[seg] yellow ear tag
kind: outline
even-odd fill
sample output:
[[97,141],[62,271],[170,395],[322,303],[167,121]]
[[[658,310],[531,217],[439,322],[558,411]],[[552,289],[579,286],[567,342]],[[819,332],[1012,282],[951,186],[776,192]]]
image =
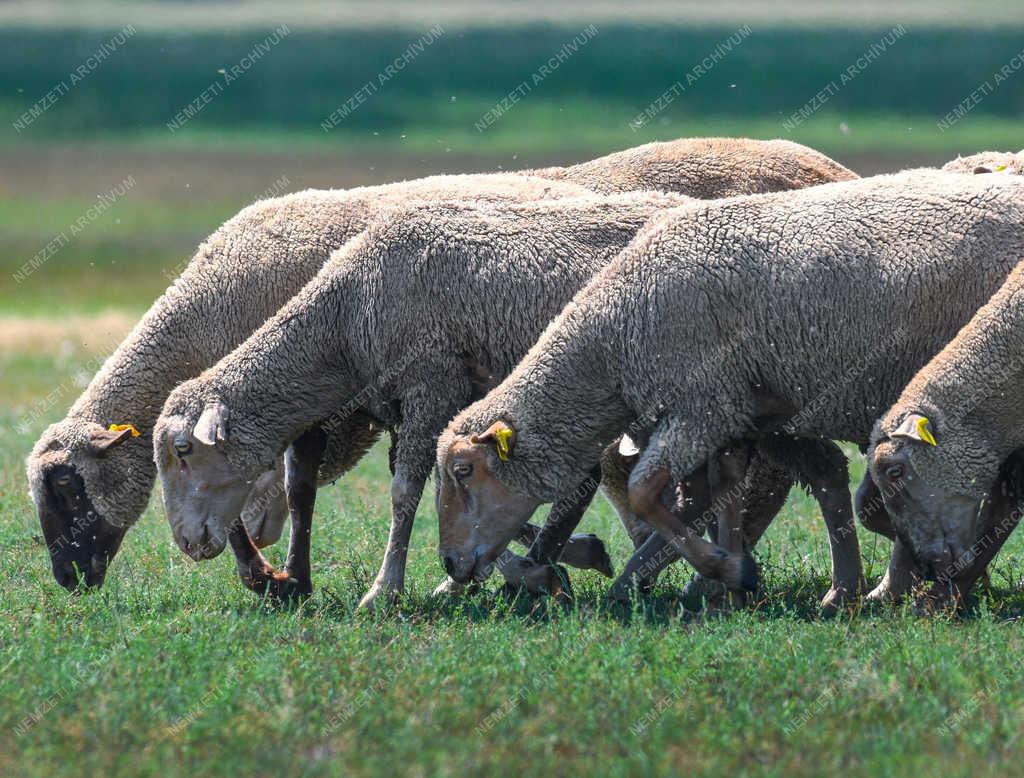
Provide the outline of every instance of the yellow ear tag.
[[497,439],[497,453],[501,461],[509,461],[510,448],[509,441],[513,434],[512,430],[508,428],[495,430],[495,435]]
[[917,431],[921,440],[933,446],[937,446],[937,442],[929,428],[929,422],[927,418],[922,417],[917,420]]
[[131,430],[131,437],[138,437],[142,434],[132,424],[128,423],[129,424],[111,424],[108,429],[112,431],[118,432],[126,430]]

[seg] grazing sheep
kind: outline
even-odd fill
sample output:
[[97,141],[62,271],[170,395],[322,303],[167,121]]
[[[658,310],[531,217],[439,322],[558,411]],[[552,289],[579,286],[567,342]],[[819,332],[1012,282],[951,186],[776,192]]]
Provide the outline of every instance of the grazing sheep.
[[[54,577],[65,587],[74,588],[79,571],[88,585],[101,585],[108,565],[127,531],[146,507],[156,472],[152,459],[151,430],[168,392],[179,382],[197,374],[240,343],[313,277],[333,250],[364,229],[372,215],[412,197],[476,197],[494,201],[576,196],[587,191],[574,184],[508,174],[469,176],[442,176],[398,184],[341,191],[307,191],[256,203],[240,212],[203,243],[189,266],[143,318],[97,374],[65,418],[44,431],[27,462],[29,484],[51,555]],[[257,498],[249,502],[254,523],[260,523],[264,514],[282,512],[285,490],[264,478]],[[380,434],[353,421],[339,445],[361,452]],[[110,430],[110,425],[131,424],[132,429]],[[347,453],[338,450],[336,462],[344,463]]]
[[629,480],[629,503],[701,572],[738,591],[750,583],[750,561],[735,543],[726,549],[709,544],[663,505],[662,490],[708,464],[713,492],[726,493],[743,473],[743,453],[736,441],[771,438],[778,429],[793,436],[854,441],[865,447],[878,410],[887,407],[917,369],[950,339],[999,285],[1024,253],[1024,182],[1013,176],[962,176],[934,171],[913,171],[783,194],[687,205],[657,219],[570,303],[509,377],[486,397],[459,414],[442,435],[438,445],[440,552],[457,579],[473,576],[479,560],[508,542],[509,535],[535,508],[583,480],[606,446],[628,427],[644,448]]
[[362,603],[367,606],[402,589],[409,533],[424,484],[433,463],[436,436],[450,417],[512,368],[548,322],[586,281],[616,255],[652,216],[689,200],[679,194],[632,193],[516,205],[483,205],[465,202],[423,202],[387,213],[333,256],[314,280],[238,348],[200,376],[180,385],[170,394],[154,431],[154,448],[168,519],[179,546],[194,559],[211,558],[223,549],[252,479],[269,470],[288,446],[288,487],[296,557],[287,569],[301,594],[310,591],[308,547],[315,479],[329,430],[355,413],[369,415],[377,424],[397,431],[393,462],[391,534],[380,574]]
[[[924,572],[917,568],[910,553],[896,534],[885,508],[883,499],[869,472],[858,489],[856,499],[857,513],[862,523],[867,529],[885,536],[894,542],[888,568],[882,581],[869,596],[869,599],[899,598],[911,591],[916,581],[924,578]],[[943,171],[970,174],[1007,173],[1024,174],[1024,156],[1020,153],[986,151],[966,157],[958,157],[942,166]],[[1000,491],[1007,493],[1014,488],[1012,484],[1000,483]],[[986,546],[994,545],[989,541]]]
[[[999,485],[1000,468],[1018,450],[1024,448],[1024,426],[1021,422],[1024,394],[1020,387],[1024,358],[1024,267],[1018,267],[986,305],[979,309],[972,320],[910,381],[896,402],[874,427],[869,454],[870,477],[890,516],[896,534],[926,577],[954,585],[965,594],[973,580],[962,574],[979,553],[979,539],[986,535],[977,528],[982,505],[999,497],[1005,487]],[[994,524],[989,540],[981,542],[983,549],[997,549],[1019,519],[1019,512],[1013,511]]]
[[546,178],[572,181],[596,192],[609,193],[643,190],[653,190],[679,192],[699,199],[712,199],[738,195],[794,190],[831,182],[856,179],[856,174],[813,149],[787,140],[764,141],[739,138],[685,138],[667,142],[649,143],[566,168],[546,168],[527,172]]
[[[571,183],[576,167],[552,169],[552,175],[567,181],[542,180],[521,175],[446,176],[346,191],[310,191],[256,203],[227,222],[202,245],[186,271],[154,305],[99,372],[65,418],[44,431],[27,461],[29,485],[47,541],[56,580],[73,589],[79,571],[87,585],[99,585],[125,534],[146,506],[156,472],[150,458],[151,427],[168,392],[180,381],[198,374],[243,340],[318,271],[332,251],[363,229],[373,215],[408,198],[467,197],[513,200],[577,196],[586,191]],[[734,177],[715,174],[713,186],[697,181],[711,195],[789,186],[778,170],[809,168],[802,178],[817,183],[816,169],[835,169],[834,178],[848,178],[854,175],[808,148],[791,144],[792,164],[780,158],[779,142],[753,142],[745,146],[755,163],[741,165]],[[643,186],[684,192],[693,179],[685,140],[643,147],[667,151],[640,158],[614,154],[615,166],[587,167],[578,175],[602,182],[602,189],[618,177],[622,189],[632,180]],[[242,517],[262,545],[276,540],[283,526],[285,510],[282,479],[267,476],[255,485]],[[352,417],[347,434],[330,434],[320,481],[336,479],[381,433],[367,418]],[[676,152],[680,176],[671,177],[670,149]],[[722,170],[721,160],[703,158],[709,170]],[[133,423],[133,430],[110,431],[110,425]],[[736,149],[722,147],[731,164],[736,164]],[[648,176],[642,166],[655,165]],[[757,160],[764,158],[764,174]]]

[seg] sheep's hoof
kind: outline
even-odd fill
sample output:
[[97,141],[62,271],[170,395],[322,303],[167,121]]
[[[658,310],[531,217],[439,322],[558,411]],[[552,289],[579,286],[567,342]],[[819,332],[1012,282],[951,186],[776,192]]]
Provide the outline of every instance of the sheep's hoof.
[[480,589],[480,585],[477,581],[473,580],[468,583],[459,583],[449,577],[435,588],[431,595],[435,597],[452,597],[476,594]]
[[724,585],[719,581],[707,577],[696,572],[682,589],[680,599],[683,606],[687,611],[698,612],[704,607],[705,601],[722,597],[726,590]]
[[372,613],[386,610],[394,604],[401,590],[391,586],[382,582],[374,582],[367,594],[362,598],[357,609]]
[[250,571],[250,575],[241,577],[243,584],[250,590],[259,595],[282,601],[293,600],[310,596],[313,591],[312,583],[308,580],[301,580],[292,576],[286,571],[278,571],[268,567],[262,569]]
[[758,587],[758,573],[757,566],[752,556],[747,552],[740,554],[729,554],[723,551],[722,553],[719,579],[728,589],[736,591],[755,592]]
[[835,616],[840,611],[847,600],[845,591],[836,587],[831,587],[822,599],[819,605],[819,614],[823,617],[829,618]]
[[819,608],[820,615],[824,617],[832,617],[845,607],[856,601],[857,597],[866,590],[866,583],[862,577],[852,590],[849,586],[832,586],[824,596],[820,603]]
[[655,579],[648,577],[638,578],[634,577],[628,578],[621,576],[611,585],[607,597],[612,601],[622,604],[627,604],[635,597],[649,595],[653,590],[655,583]]
[[503,588],[505,594],[513,597],[524,591],[532,595],[545,594],[554,596],[559,602],[565,603],[574,599],[566,570],[560,565],[534,565],[528,566],[524,565],[517,575],[507,581]]
[[609,578],[614,577],[614,571],[611,560],[603,542],[595,534],[576,534],[571,536],[562,553],[560,561],[565,564],[580,569],[592,569]]

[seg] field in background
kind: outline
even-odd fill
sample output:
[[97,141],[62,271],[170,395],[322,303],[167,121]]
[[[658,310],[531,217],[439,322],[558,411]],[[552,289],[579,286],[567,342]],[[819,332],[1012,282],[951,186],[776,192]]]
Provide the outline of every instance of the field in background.
[[[992,589],[964,620],[916,619],[900,607],[820,621],[813,614],[829,575],[826,537],[815,503],[795,492],[757,551],[765,576],[764,595],[754,611],[709,624],[683,614],[677,595],[689,573],[679,565],[634,609],[607,606],[605,579],[576,574],[577,605],[566,612],[534,600],[505,601],[495,590],[452,604],[429,597],[440,576],[432,495],[425,495],[410,555],[409,594],[386,619],[362,617],[353,609],[375,573],[387,532],[387,453],[381,445],[349,477],[320,495],[313,547],[315,596],[296,611],[258,603],[236,583],[229,558],[194,566],[175,549],[157,498],[127,540],[102,591],[71,599],[53,581],[24,481],[22,460],[43,427],[62,416],[105,356],[217,225],[255,198],[313,187],[346,187],[432,174],[565,164],[638,143],[687,135],[787,137],[816,146],[863,175],[941,161],[985,148],[1023,147],[1024,75],[1014,72],[946,132],[935,125],[1022,49],[1024,15],[1015,3],[908,2],[903,19],[888,20],[886,3],[649,3],[626,19],[619,5],[566,3],[429,4],[391,0],[330,11],[321,3],[289,3],[25,3],[0,7],[0,432],[0,773],[317,774],[609,774],[932,775],[1015,774],[1023,758],[1024,539],[1013,537],[992,569]],[[165,125],[281,22],[302,14],[290,33],[178,131]],[[121,27],[135,19],[137,34],[19,132],[11,125]],[[327,133],[319,126],[437,21],[446,32]],[[900,20],[908,32],[791,131],[784,124]],[[608,541],[617,569],[629,558],[628,540],[599,499],[583,526]],[[692,85],[686,77],[720,42],[749,21],[752,33]],[[537,69],[591,22],[599,33],[535,85]],[[869,579],[877,582],[887,558],[888,542],[862,532]],[[482,131],[474,125],[525,80],[529,92]],[[629,124],[679,80],[688,87],[636,130]],[[853,485],[863,470],[854,456]]]

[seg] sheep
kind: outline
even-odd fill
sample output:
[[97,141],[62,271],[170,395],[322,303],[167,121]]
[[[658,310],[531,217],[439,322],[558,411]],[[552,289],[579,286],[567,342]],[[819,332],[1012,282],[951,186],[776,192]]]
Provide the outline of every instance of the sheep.
[[942,170],[949,172],[969,173],[978,174],[1004,172],[1014,174],[1024,174],[1024,151],[1016,153],[1008,152],[985,151],[965,157],[958,157],[942,166]]
[[[924,572],[918,569],[912,557],[896,533],[885,508],[881,494],[868,473],[857,492],[856,511],[863,525],[871,531],[884,535],[893,541],[893,549],[888,568],[882,581],[869,596],[869,599],[897,599],[913,590],[915,581],[924,577]],[[986,151],[965,157],[959,157],[945,164],[941,169],[948,172],[971,174],[1005,173],[1018,175],[1024,173],[1024,157],[1021,153]],[[1007,494],[1014,489],[1014,485],[1001,481],[998,490]],[[983,570],[972,577],[971,582],[982,574]],[[993,542],[989,540],[984,545],[993,546]],[[998,525],[1001,520],[993,520]]]
[[[1020,512],[1012,501],[1009,510],[992,509],[990,503],[1006,500],[1006,479],[1000,471],[1015,452],[1024,447],[1024,426],[1018,421],[1024,401],[1018,382],[1024,365],[1024,339],[1021,335],[1024,267],[1019,267],[961,331],[915,375],[873,429],[868,455],[869,471],[861,488],[879,495],[892,521],[895,533],[925,577],[943,584],[954,600],[961,600],[977,577],[977,557],[986,555],[991,558],[1019,520]],[[979,517],[989,525],[979,530]]]
[[534,169],[530,173],[546,178],[573,181],[593,191],[607,193],[642,190],[674,191],[700,199],[712,199],[738,195],[794,190],[831,182],[857,179],[855,173],[813,149],[785,140],[764,141],[741,138],[686,138],[668,142],[649,143],[566,168]]
[[[169,391],[181,381],[196,374],[236,346],[313,277],[332,251],[363,230],[373,214],[411,197],[478,197],[495,201],[577,196],[588,191],[574,184],[509,174],[472,176],[441,176],[398,184],[341,191],[306,191],[257,203],[243,210],[204,242],[185,271],[153,306],[109,359],[65,417],[45,430],[27,460],[28,480],[48,545],[55,579],[69,590],[77,586],[79,572],[87,585],[99,585],[126,532],[146,507],[155,477],[151,440],[152,426]],[[281,513],[285,491],[272,479],[263,479],[247,508],[257,524],[265,513]],[[362,452],[380,432],[358,427],[356,419],[340,445]],[[337,451],[337,462],[345,462],[346,451]]]
[[[691,204],[659,217],[574,298],[510,375],[488,395],[457,415],[438,439],[439,552],[456,580],[473,577],[478,567],[536,507],[581,481],[609,443],[628,428],[644,447],[627,484],[630,505],[704,575],[721,580],[737,594],[750,585],[751,562],[739,545],[711,545],[664,507],[662,491],[707,465],[713,493],[728,494],[743,473],[743,440],[770,440],[777,431],[802,438],[848,440],[866,447],[876,415],[893,401],[912,374],[954,334],[1004,279],[1024,250],[1024,182],[1013,176],[964,176],[925,170],[828,185],[802,191]],[[735,529],[735,511],[724,518]]]
[[450,201],[421,202],[388,212],[332,256],[316,278],[237,349],[200,375],[172,390],[154,429],[154,456],[162,483],[166,513],[178,546],[195,560],[217,556],[229,540],[228,532],[246,494],[248,482],[270,469],[286,447],[295,555],[286,573],[302,595],[312,590],[308,567],[309,530],[316,479],[328,432],[357,412],[398,433],[393,457],[392,530],[380,574],[362,604],[369,608],[403,589],[405,556],[412,520],[433,461],[436,435],[455,411],[513,366],[547,323],[595,271],[617,254],[652,215],[689,200],[677,194],[632,193],[505,205]]
[[[152,425],[166,396],[176,383],[201,372],[243,340],[318,271],[331,252],[364,228],[369,219],[382,209],[411,197],[480,197],[509,200],[578,196],[586,191],[573,183],[574,167],[551,169],[558,181],[528,178],[529,170],[514,177],[499,175],[434,177],[418,181],[340,191],[308,191],[256,203],[226,223],[204,243],[179,279],[155,304],[106,363],[64,418],[44,431],[27,460],[29,486],[49,548],[54,577],[69,590],[77,585],[77,570],[86,585],[99,586],[126,533],[147,505],[156,470],[150,459]],[[829,170],[833,163],[807,147],[792,145],[793,163],[780,158],[779,142],[754,142],[744,146],[751,157],[765,160],[764,166],[742,164],[734,178],[716,173],[714,186],[699,185],[713,194],[788,186],[779,170],[809,168],[802,178],[816,183],[815,169]],[[671,151],[680,170],[689,170],[687,140],[646,146],[650,154],[639,158],[618,155],[615,166],[603,165],[603,177],[587,166],[585,177],[626,188],[634,180],[642,186],[681,191],[692,185],[693,172],[671,177]],[[282,476],[261,478],[249,498],[242,518],[263,546],[278,539],[286,513]],[[329,435],[321,482],[335,480],[381,433],[368,419],[353,418],[347,435]],[[737,164],[735,147],[720,145],[730,164]],[[709,170],[721,170],[721,160],[703,157]],[[855,176],[837,165],[834,178]],[[108,429],[129,421],[131,429]],[[717,140],[691,143],[718,146]]]

